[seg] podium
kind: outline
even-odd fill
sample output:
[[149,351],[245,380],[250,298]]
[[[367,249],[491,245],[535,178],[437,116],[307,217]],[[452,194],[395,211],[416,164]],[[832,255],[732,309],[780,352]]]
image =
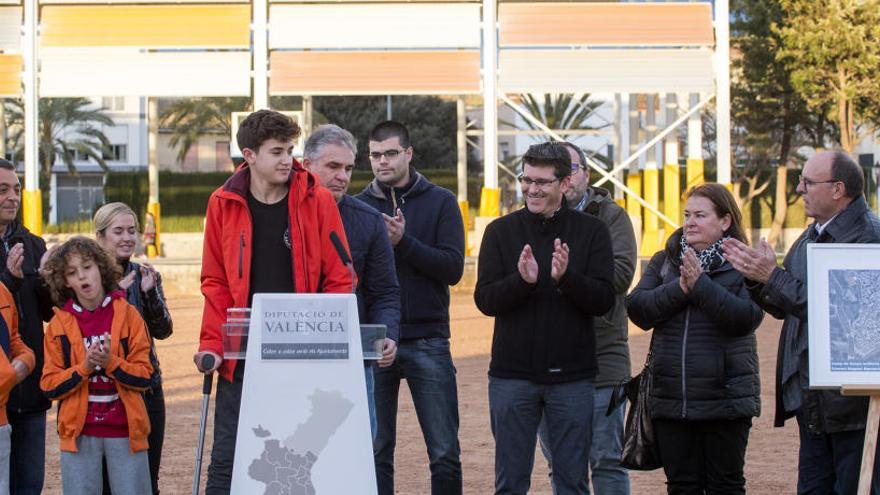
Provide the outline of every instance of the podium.
[[365,382],[362,347],[356,300],[354,294],[255,294],[248,323],[246,316],[231,319],[224,327],[224,359],[246,359],[231,489],[232,493],[376,494],[376,484]]

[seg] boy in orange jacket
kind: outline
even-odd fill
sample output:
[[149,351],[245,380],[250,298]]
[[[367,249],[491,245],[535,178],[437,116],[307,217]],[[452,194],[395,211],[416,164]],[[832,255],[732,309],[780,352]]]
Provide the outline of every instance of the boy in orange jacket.
[[35,364],[35,356],[32,350],[23,343],[18,331],[18,315],[13,297],[4,284],[0,283],[0,338],[0,345],[3,351],[0,355],[0,495],[7,495],[9,491],[9,465],[11,450],[11,430],[6,413],[6,405],[10,392],[15,385],[19,383],[32,372]]
[[137,310],[127,302],[123,293],[117,289],[121,273],[119,267],[95,241],[82,237],[74,237],[61,246],[46,262],[47,279],[53,298],[60,306],[47,328],[44,341],[45,359],[41,387],[50,399],[60,401],[57,426],[60,439],[62,482],[64,495],[97,494],[102,493],[102,459],[106,459],[112,493],[147,495],[152,493],[147,454],[150,426],[142,394],[150,385],[149,341],[144,323]]

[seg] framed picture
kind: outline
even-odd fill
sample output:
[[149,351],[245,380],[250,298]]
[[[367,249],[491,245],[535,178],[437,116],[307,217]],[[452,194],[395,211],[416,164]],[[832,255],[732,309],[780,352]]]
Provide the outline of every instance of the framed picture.
[[828,244],[814,243],[807,246],[808,290],[809,367],[811,388],[836,388],[841,386],[880,385],[880,244]]

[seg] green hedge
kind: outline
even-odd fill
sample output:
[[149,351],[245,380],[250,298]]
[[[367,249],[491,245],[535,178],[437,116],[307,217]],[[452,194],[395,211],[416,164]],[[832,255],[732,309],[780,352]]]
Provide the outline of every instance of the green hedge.
[[[230,176],[225,172],[201,173],[189,173],[159,172],[161,212],[163,217],[200,215],[204,216],[208,199],[211,193]],[[104,187],[104,195],[107,202],[121,201],[132,207],[142,220],[149,197],[149,187],[147,172],[110,172]]]

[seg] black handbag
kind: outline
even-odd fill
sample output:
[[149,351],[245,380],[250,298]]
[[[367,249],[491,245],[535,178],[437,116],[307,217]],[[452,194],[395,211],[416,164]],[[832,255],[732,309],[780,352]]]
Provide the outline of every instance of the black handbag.
[[632,470],[650,471],[662,467],[653,421],[650,415],[649,404],[653,386],[653,335],[644,370],[623,385],[624,392],[631,405],[627,415],[624,433],[624,441],[621,459],[621,465]]

